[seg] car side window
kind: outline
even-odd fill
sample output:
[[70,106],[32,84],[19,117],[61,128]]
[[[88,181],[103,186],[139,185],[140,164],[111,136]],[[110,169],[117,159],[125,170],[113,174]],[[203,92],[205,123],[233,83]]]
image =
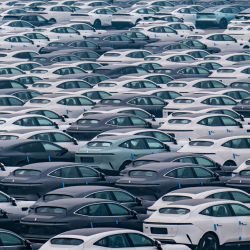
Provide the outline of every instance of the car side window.
[[81,177],[79,173],[77,168],[75,167],[63,167],[65,168],[60,168],[56,170],[51,173],[50,172],[50,176],[63,178],[79,178]]
[[107,204],[107,206],[110,212],[111,216],[125,216],[130,215],[130,211],[124,207],[120,205],[112,203],[108,203],[110,204]]
[[140,247],[138,248],[147,247],[155,247],[155,244],[153,240],[143,235],[135,233],[131,233],[127,234],[127,235],[132,243],[134,247]]
[[109,216],[109,213],[107,209],[106,204],[102,203],[104,204],[96,204],[87,206],[82,208],[75,212],[76,214],[88,216],[94,216],[98,217]]
[[183,167],[185,168],[179,168],[172,171],[165,176],[176,178],[182,178],[180,179],[184,178],[186,179],[187,178],[195,178],[194,173],[191,167],[185,167],[187,168]]
[[131,247],[125,234],[116,234],[114,235],[108,236],[102,239],[97,241],[94,245],[107,248],[112,248],[116,249],[129,248]]
[[148,149],[146,144],[144,140],[142,139],[131,139],[133,140],[129,140],[121,144],[120,147],[122,147],[132,149]]
[[43,142],[42,143],[42,144],[46,152],[56,152],[63,151],[63,148],[57,145],[51,143]]
[[241,192],[240,192],[235,191],[231,192],[231,194],[234,200],[244,203],[250,203],[250,196]]
[[222,205],[216,205],[203,210],[200,214],[209,216],[218,217],[228,217],[232,216],[232,214],[229,206],[224,204],[220,204]]
[[130,119],[131,121],[134,126],[147,126],[147,123],[143,120],[141,118],[135,117],[130,117]]
[[0,245],[5,247],[18,246],[22,246],[24,245],[24,241],[20,238],[10,233],[4,232],[0,232],[0,241],[2,244]]
[[135,198],[129,194],[125,192],[121,191],[112,191],[113,194],[117,202],[122,203],[130,202],[134,202],[135,200]]
[[109,191],[99,191],[101,192],[96,192],[85,197],[88,198],[92,198],[103,199],[110,200],[114,200],[114,199],[111,192]]
[[237,216],[250,216],[250,209],[247,207],[240,204],[232,204],[230,205],[236,217]]
[[79,166],[77,167],[80,173],[81,177],[85,178],[88,177],[98,177],[98,173],[92,169],[84,166]]

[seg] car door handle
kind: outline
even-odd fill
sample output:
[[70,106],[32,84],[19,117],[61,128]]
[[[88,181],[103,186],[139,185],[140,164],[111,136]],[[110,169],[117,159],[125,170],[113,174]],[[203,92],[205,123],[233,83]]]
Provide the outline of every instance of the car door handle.
[[217,227],[222,227],[222,225],[220,224],[216,224]]
[[247,223],[241,222],[240,220],[239,224],[243,226],[247,226]]

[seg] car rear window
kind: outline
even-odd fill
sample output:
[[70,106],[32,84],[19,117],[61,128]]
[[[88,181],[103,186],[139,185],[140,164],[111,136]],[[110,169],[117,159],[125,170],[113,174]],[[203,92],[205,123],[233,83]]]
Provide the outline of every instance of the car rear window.
[[60,245],[75,246],[80,245],[84,243],[84,241],[80,239],[70,238],[53,238],[55,239],[51,239],[50,242],[53,245]]
[[46,99],[34,99],[29,101],[31,102],[29,103],[35,103],[46,104],[50,102],[50,100]]
[[190,144],[188,145],[193,146],[201,146],[208,147],[213,145],[215,143],[208,141],[192,141],[188,143]]
[[175,195],[167,195],[162,197],[162,201],[173,202],[182,200],[191,199],[192,199],[191,197],[187,196],[183,196],[177,195],[179,196]]
[[54,214],[62,214],[66,215],[66,209],[61,207],[54,207],[44,206],[40,206],[42,207],[37,207],[35,211],[36,211],[36,213]]
[[137,177],[141,178],[141,177],[145,178],[150,177],[155,177],[157,176],[157,172],[148,170],[149,171],[145,170],[132,170],[134,171],[130,171],[129,174],[132,177]]
[[89,147],[94,147],[92,148],[97,147],[109,147],[113,144],[111,142],[99,141],[97,142],[90,142],[86,145]]
[[187,214],[191,211],[189,209],[183,208],[161,208],[159,211],[159,213],[164,214],[168,214],[183,215]]
[[41,172],[42,171],[36,170],[23,169],[19,169],[14,171],[14,176],[40,176]]
[[240,172],[240,175],[243,176],[249,176],[250,178],[250,170],[244,170]]
[[78,119],[77,124],[86,125],[90,125],[97,124],[101,121],[94,119],[80,119],[82,120],[79,120]]
[[191,123],[191,120],[185,119],[170,119],[168,122],[168,123],[173,124],[187,124]]

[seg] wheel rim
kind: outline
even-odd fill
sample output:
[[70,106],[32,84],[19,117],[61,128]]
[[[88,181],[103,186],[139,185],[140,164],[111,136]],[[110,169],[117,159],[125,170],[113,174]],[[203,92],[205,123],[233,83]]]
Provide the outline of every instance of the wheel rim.
[[200,249],[205,250],[216,250],[218,249],[217,242],[215,238],[211,236],[206,236],[208,237],[205,237],[201,243]]

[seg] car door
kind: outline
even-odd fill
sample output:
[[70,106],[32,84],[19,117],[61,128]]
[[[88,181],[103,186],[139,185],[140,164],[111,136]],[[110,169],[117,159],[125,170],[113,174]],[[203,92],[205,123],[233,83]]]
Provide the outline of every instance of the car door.
[[240,235],[239,237],[239,241],[249,241],[250,239],[250,233],[249,235],[250,229],[250,209],[247,207],[243,205],[239,204],[230,204],[234,214],[238,221]]
[[142,230],[142,222],[137,216],[139,215],[137,215],[130,210],[123,206],[115,203],[108,203],[106,204],[110,214],[110,218],[112,218],[112,222],[111,222],[113,227],[125,228],[137,230]]
[[220,242],[235,242],[239,241],[240,233],[239,221],[238,220],[234,215],[230,209],[230,206],[226,204],[221,204],[219,205],[215,205],[207,209],[206,213],[211,216],[211,225],[213,229],[218,236],[220,240]]
[[0,232],[0,240],[1,244],[0,246],[0,250],[23,250],[28,249],[26,245],[25,244],[24,240],[13,234],[8,232]]

